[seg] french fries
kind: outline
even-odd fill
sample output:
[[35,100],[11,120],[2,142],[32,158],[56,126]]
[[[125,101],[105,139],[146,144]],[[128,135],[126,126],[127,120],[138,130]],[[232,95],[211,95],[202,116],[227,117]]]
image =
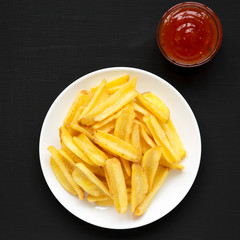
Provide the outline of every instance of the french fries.
[[136,207],[144,200],[145,196],[148,191],[149,187],[147,178],[147,174],[144,170],[139,164],[133,163],[132,166],[131,186],[131,212],[134,213]]
[[146,172],[147,173],[149,189],[153,188],[152,187],[153,180],[155,176],[156,172],[158,168],[161,157],[162,152],[161,147],[154,147],[145,152],[142,159],[141,165]]
[[50,153],[50,165],[54,174],[61,185],[66,191],[82,200],[86,200],[97,205],[106,207],[114,206],[118,213],[125,214],[128,209],[136,216],[140,216],[145,213],[167,177],[170,170],[181,170],[185,169],[179,162],[186,156],[186,150],[170,117],[170,110],[160,98],[151,92],[141,94],[135,90],[138,77],[130,78],[128,74],[108,82],[104,78],[99,85],[88,90],[80,90],[71,106],[59,130],[59,134],[61,146],[59,150],[52,146],[47,147]]
[[134,213],[135,213],[136,216],[140,216],[144,214],[150,205],[155,196],[162,185],[166,179],[169,173],[169,169],[161,166],[159,166],[157,173],[156,173],[152,188],[148,193],[144,199],[137,207]]
[[76,165],[76,169],[74,170],[72,174],[73,178],[78,185],[82,187],[87,193],[92,195],[95,196],[110,195],[110,194],[108,189],[100,179],[96,177],[91,170],[87,168],[84,164],[80,163],[77,163]]
[[[48,149],[52,156],[58,167],[61,171],[65,178],[65,179],[60,177],[62,176],[59,174],[56,175],[61,179],[60,182],[62,184],[66,187],[66,184],[62,183],[66,180],[68,182],[74,190],[73,194],[71,191],[70,191],[73,195],[76,192],[80,200],[82,200],[83,199],[85,195],[84,192],[81,187],[77,185],[72,176],[69,170],[66,166],[61,155],[58,151],[54,146],[49,146]],[[52,164],[52,167],[54,167],[54,164]],[[57,170],[58,169],[56,169],[55,174]]]
[[96,143],[109,152],[114,155],[116,155],[123,158],[124,159],[134,162],[138,162],[139,161],[138,157],[138,153],[137,148],[132,145],[129,143],[120,139],[120,138],[114,136],[108,133],[103,132],[103,131],[98,130],[94,133],[95,141]]
[[111,158],[107,160],[105,165],[106,175],[107,180],[111,195],[114,200],[114,204],[117,211],[121,214],[122,214],[126,213],[128,206],[128,201],[126,185],[120,161],[116,158]]

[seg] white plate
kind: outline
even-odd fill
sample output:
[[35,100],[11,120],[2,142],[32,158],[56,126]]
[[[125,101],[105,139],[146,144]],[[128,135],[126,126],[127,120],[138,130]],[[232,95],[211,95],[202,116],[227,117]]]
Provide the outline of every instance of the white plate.
[[[48,185],[54,195],[65,208],[77,217],[96,226],[113,229],[128,229],[142,226],[158,220],[176,207],[182,200],[191,188],[197,174],[200,162],[201,152],[201,140],[198,125],[193,113],[188,104],[178,91],[165,81],[159,77],[151,73],[136,68],[118,67],[108,68],[96,71],[86,75],[77,80],[70,85],[59,95],[50,108],[44,120],[41,132],[39,148],[42,171]],[[130,77],[137,76],[137,91],[142,92],[151,91],[160,97],[170,109],[171,118],[187,151],[187,155],[183,161],[184,169],[182,172],[176,170],[172,170],[161,188],[154,199],[146,213],[140,217],[134,217],[129,211],[123,215],[118,214],[113,207],[99,207],[92,203],[88,203],[86,199],[81,201],[76,197],[72,196],[61,187],[54,175],[49,164],[50,155],[46,148],[50,145],[53,145],[59,149],[60,145],[58,131],[69,108],[80,89],[88,89],[99,84],[103,78],[110,80],[128,73]]]

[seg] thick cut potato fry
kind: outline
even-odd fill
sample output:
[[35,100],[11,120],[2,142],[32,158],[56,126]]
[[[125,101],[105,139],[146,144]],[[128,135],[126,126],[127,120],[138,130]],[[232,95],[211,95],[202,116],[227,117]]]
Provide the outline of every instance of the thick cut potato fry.
[[148,208],[158,191],[164,182],[167,176],[168,176],[169,170],[170,169],[166,168],[160,166],[155,176],[152,188],[150,191],[146,196],[144,200],[137,206],[135,212],[133,213],[137,216],[140,216],[144,214]]
[[108,198],[108,199],[96,201],[96,204],[99,206],[103,207],[107,207],[114,206],[114,200],[110,198]]
[[152,114],[143,107],[137,103],[135,102],[133,102],[134,110],[139,113],[143,115],[144,116]]
[[158,168],[162,153],[161,147],[156,147],[149,149],[144,155],[141,162],[141,165],[146,172],[147,173],[149,188],[149,190],[151,190],[154,177],[155,177],[156,172]]
[[[121,139],[126,142],[129,142],[131,133],[132,131],[132,127],[135,116],[134,109],[132,104],[128,104],[123,110],[118,118],[117,118],[114,131],[114,136],[115,136]],[[121,160],[126,172],[128,175],[129,177],[131,174],[131,169],[130,165],[128,161],[124,159],[121,159]]]
[[131,166],[129,161],[123,158],[120,158],[125,171],[128,176],[131,176]]
[[144,125],[141,125],[141,133],[143,138],[149,146],[153,147],[157,146],[156,145],[154,142],[147,133],[145,129],[146,129]]
[[71,194],[75,196],[77,196],[77,193],[68,181],[61,170],[56,163],[53,157],[51,157],[50,160],[50,165],[52,169],[52,170],[60,184],[61,184],[63,188]]
[[62,148],[61,148],[72,160],[76,163],[81,162],[85,162],[76,155],[62,142],[61,143]]
[[163,154],[167,161],[171,162],[171,163],[179,161],[179,158],[176,153],[171,146],[168,140],[164,131],[157,120],[153,115],[149,115],[151,116],[146,116],[144,117],[144,121],[145,121],[147,126],[152,134],[154,139],[158,146],[162,146],[163,148]]
[[107,89],[116,88],[114,87],[120,86],[128,82],[129,78],[129,75],[127,74],[125,75],[110,81],[106,84]]
[[[107,199],[99,200],[95,202],[98,206],[107,207],[114,206],[114,200],[109,197]],[[131,200],[130,196],[128,196],[128,204],[132,204],[131,203],[130,199]]]
[[73,141],[78,147],[78,148],[82,150],[93,163],[99,166],[102,166],[107,158],[108,158],[107,155],[91,142],[87,136],[83,134],[81,134],[77,137],[73,137]]
[[113,94],[120,89],[123,85],[127,83],[129,79],[129,75],[125,75],[125,76],[120,77],[111,81],[106,84],[107,89],[108,89],[109,94]]
[[[106,83],[106,87],[109,93],[109,94],[113,94],[114,93],[122,87],[122,85],[123,85],[128,82],[129,78],[129,75],[125,75],[110,81]],[[95,88],[91,88],[92,93],[93,92],[97,92],[96,91],[98,87],[93,87]]]
[[141,133],[140,135],[140,141],[141,145],[142,153],[143,154],[151,148],[152,148],[145,140],[142,135]]
[[158,118],[161,122],[166,123],[167,123],[169,119],[169,115],[168,115],[163,111],[162,110],[162,109],[157,106],[149,101],[148,99],[143,96],[139,94],[137,97],[137,99],[140,103],[142,105],[150,112]]
[[74,115],[71,123],[76,122],[86,107],[87,106],[80,106],[76,111],[75,115]]
[[109,190],[108,189],[99,178],[94,175],[94,173],[83,164],[81,163],[77,163],[76,165],[76,169],[74,170],[72,174],[73,178],[77,184],[89,194],[95,196],[99,196],[106,195],[110,196]]
[[108,117],[118,111],[134,99],[138,94],[138,93],[135,89],[137,78],[136,80],[136,77],[132,79],[121,88],[115,93],[109,97],[106,101],[99,105],[93,108],[87,115],[82,117],[79,121],[84,125],[92,125],[107,118]]
[[87,156],[87,155],[74,144],[72,137],[68,132],[65,127],[61,126],[59,130],[60,130],[60,136],[61,142],[63,142],[65,146],[69,148],[74,154],[84,161],[91,165],[95,165],[94,164]]
[[85,135],[90,139],[93,140],[93,138],[92,134],[91,129],[87,128],[89,127],[80,126],[78,123],[74,122],[70,125],[71,128],[79,132],[84,134]]
[[163,153],[159,163],[163,166],[169,168],[179,170],[183,170],[184,168],[184,166],[183,166],[177,162],[169,162],[164,155],[164,153]]
[[117,119],[120,115],[122,111],[122,109],[120,110],[114,114],[105,119],[104,120],[97,123],[92,126],[92,129],[98,129],[104,126],[110,122]]
[[109,133],[110,132],[113,130],[114,130],[116,121],[115,120],[115,119],[111,121],[99,128],[98,129],[98,130],[102,130],[101,131]]
[[63,157],[65,163],[70,171],[71,173],[75,168],[75,163],[69,155],[62,149],[60,149],[59,152]]
[[111,200],[109,199],[114,200],[109,197],[110,196],[105,195],[99,196],[88,195],[87,198],[88,201],[91,202],[104,201],[109,200]]
[[136,118],[134,121],[134,123],[138,124],[140,127],[144,129],[147,134],[151,137],[152,137],[152,135],[147,126],[146,125],[146,124],[143,120],[142,118],[142,120],[138,119],[137,120],[138,117],[136,113]]
[[125,159],[134,162],[138,162],[139,160],[138,156],[139,157],[137,149],[132,145],[131,144],[120,139],[110,134],[97,130],[94,134],[95,142],[99,145],[104,149],[115,155],[119,156]]
[[145,92],[147,93],[143,93],[142,96],[146,98],[147,100],[153,104],[154,104],[164,112],[166,116],[170,116],[170,112],[169,109],[161,99],[157,97],[154,93],[150,92]]
[[100,104],[105,101],[108,97],[108,92],[106,86],[106,81],[104,78],[98,87],[91,100],[85,109],[84,109],[79,118],[80,119],[88,113],[96,106]]
[[71,173],[75,168],[76,168],[75,163],[81,163],[83,164],[93,172],[96,176],[101,177],[105,177],[104,171],[102,167],[96,165],[94,166],[88,164],[82,160],[81,159],[77,159],[79,160],[75,162],[69,153],[70,152],[66,152],[63,148],[59,150],[59,152],[63,157],[65,161],[65,162],[69,168]]
[[142,157],[142,150],[141,143],[140,134],[139,125],[135,123],[134,123],[132,128],[132,132],[130,138],[130,143],[134,146],[135,146],[137,150],[139,155],[139,159],[143,158]]
[[89,91],[85,90],[80,90],[76,98],[72,104],[63,122],[63,125],[66,126],[70,125],[76,113],[79,108],[80,107],[84,105],[88,104],[91,98]]
[[145,197],[145,196],[149,189],[147,176],[145,171],[144,170],[139,164],[133,163],[132,166],[131,186],[131,212],[133,213],[135,210],[136,206],[137,206],[142,202]]
[[123,140],[124,141],[129,142],[130,134],[131,136],[133,122],[135,118],[135,116],[134,109],[132,104],[128,104],[123,110],[118,118],[117,118],[114,131],[114,136],[115,136]]
[[71,173],[70,175],[69,171],[66,166],[63,160],[62,156],[54,146],[49,146],[48,149],[52,156],[58,166],[69,183],[75,191],[77,194],[80,200],[84,199],[85,195],[84,192],[81,187],[78,186],[73,179]]
[[179,160],[183,159],[186,154],[186,151],[181,140],[171,119],[170,119],[168,123],[167,124],[163,124],[162,126],[170,143],[172,147],[178,155],[179,156]]
[[128,206],[128,199],[125,181],[120,161],[119,160],[115,158],[110,158],[112,159],[108,159],[105,163],[105,170],[107,181],[109,185],[109,188],[114,200],[114,204],[117,211],[121,214],[122,214],[126,213]]

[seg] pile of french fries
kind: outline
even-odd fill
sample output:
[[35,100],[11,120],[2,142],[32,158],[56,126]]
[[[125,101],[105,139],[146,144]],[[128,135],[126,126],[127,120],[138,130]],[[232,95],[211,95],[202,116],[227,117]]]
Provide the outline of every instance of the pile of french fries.
[[98,86],[89,90],[81,90],[72,104],[59,130],[61,146],[59,150],[52,146],[47,147],[50,153],[50,165],[56,177],[65,190],[81,199],[86,199],[101,206],[114,206],[119,214],[125,214],[130,204],[130,211],[138,217],[144,214],[169,173],[170,169],[182,170],[183,166],[179,162],[186,156],[186,151],[170,118],[170,112],[168,108],[155,94],[148,92],[141,94],[136,90],[137,77],[129,78],[129,74],[108,82],[104,79]]

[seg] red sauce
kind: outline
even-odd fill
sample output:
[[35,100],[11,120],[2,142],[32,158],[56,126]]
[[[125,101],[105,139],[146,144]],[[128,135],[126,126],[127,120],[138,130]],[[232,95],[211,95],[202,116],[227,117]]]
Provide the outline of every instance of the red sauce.
[[216,46],[218,39],[218,32],[216,24],[212,17],[208,13],[202,9],[197,7],[187,6],[179,8],[172,12],[164,20],[159,33],[158,31],[160,44],[163,52],[170,58],[177,62],[184,64],[194,64],[203,61],[212,53]]

